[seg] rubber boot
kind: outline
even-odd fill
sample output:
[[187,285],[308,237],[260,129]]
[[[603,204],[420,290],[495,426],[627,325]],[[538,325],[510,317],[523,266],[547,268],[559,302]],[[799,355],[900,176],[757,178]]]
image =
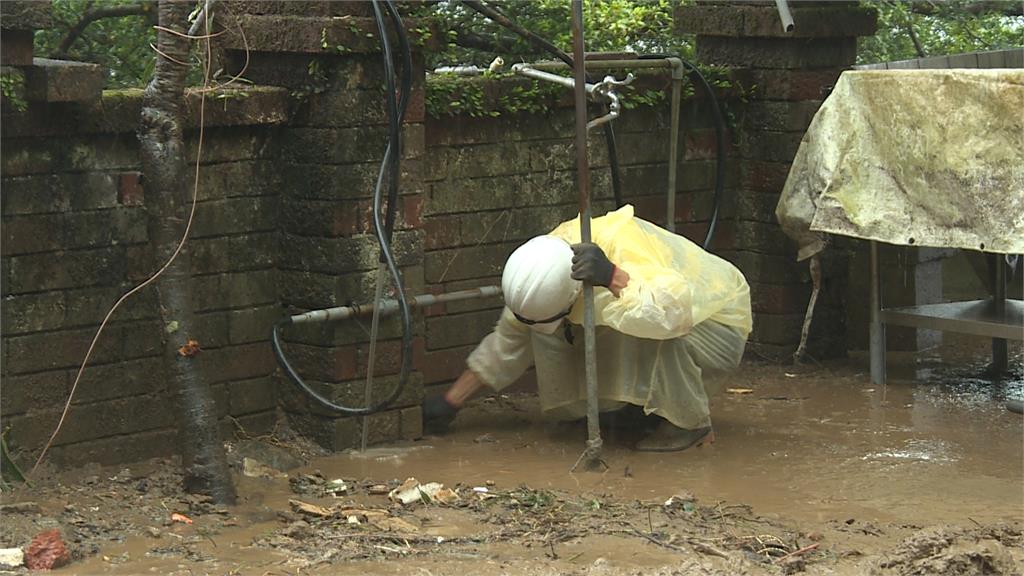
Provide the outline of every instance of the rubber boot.
[[640,451],[663,452],[682,451],[694,446],[714,443],[714,432],[710,426],[696,429],[685,429],[675,426],[666,420],[663,420],[656,430],[647,437],[637,443],[636,450]]

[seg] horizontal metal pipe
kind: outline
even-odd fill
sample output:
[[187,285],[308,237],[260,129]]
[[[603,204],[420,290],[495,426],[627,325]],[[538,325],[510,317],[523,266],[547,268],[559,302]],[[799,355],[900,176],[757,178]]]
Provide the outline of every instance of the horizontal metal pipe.
[[[587,69],[600,70],[628,68],[639,69],[652,69],[667,68],[673,70],[673,77],[683,78],[683,63],[681,59],[674,57],[662,58],[610,60],[587,60],[585,64]],[[569,66],[559,61],[543,61],[530,64],[530,68],[540,71],[547,71],[568,70]]]
[[[573,90],[575,84],[573,79],[571,78],[535,69],[532,65],[520,64],[515,64],[512,68],[513,72],[521,75],[540,80],[547,81],[562,85]],[[594,84],[586,83],[585,86],[588,93],[592,92],[594,88]]]
[[[290,317],[291,324],[342,321],[358,316],[371,314],[375,308],[373,303],[360,305],[344,306],[311,311]],[[423,294],[407,300],[409,307],[423,307],[450,302],[500,296],[501,288],[497,286],[487,286],[477,288],[440,294]],[[398,300],[390,299],[381,301],[379,313],[384,316],[397,312],[399,308]]]

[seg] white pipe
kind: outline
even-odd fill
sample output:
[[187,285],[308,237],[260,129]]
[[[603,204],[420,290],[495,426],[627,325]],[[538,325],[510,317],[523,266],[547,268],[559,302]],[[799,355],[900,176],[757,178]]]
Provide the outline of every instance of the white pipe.
[[787,33],[794,32],[795,24],[788,5],[788,0],[774,0],[779,13],[783,30]]

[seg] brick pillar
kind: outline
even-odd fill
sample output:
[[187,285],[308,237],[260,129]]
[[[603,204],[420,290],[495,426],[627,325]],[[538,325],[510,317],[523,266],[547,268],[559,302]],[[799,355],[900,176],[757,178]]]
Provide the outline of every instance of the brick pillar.
[[[372,194],[386,144],[387,122],[381,50],[369,3],[341,2],[234,2],[245,11],[238,20],[246,35],[231,38],[226,60],[236,72],[246,65],[244,76],[258,83],[287,86],[292,92],[295,111],[292,122],[279,133],[277,154],[282,177],[281,248],[279,268],[279,294],[289,313],[373,300],[379,250],[372,228]],[[369,318],[344,323],[290,328],[286,336],[288,353],[298,371],[323,394],[343,405],[362,406],[367,365]],[[402,272],[407,295],[423,293],[421,209],[422,204],[423,122],[423,70],[420,43],[413,32],[417,24],[407,21],[415,51],[412,96],[403,127],[401,195],[392,249]],[[359,446],[359,419],[342,417],[317,407],[281,375],[278,390],[280,403],[295,428],[334,451]],[[370,416],[370,443],[418,437],[421,433],[422,377],[413,371],[404,393],[389,410]],[[390,393],[396,383],[401,352],[401,325],[397,317],[382,319],[378,341],[374,396],[377,401]],[[422,321],[413,316],[418,342]]]
[[[843,70],[855,63],[857,37],[874,33],[877,13],[854,2],[791,2],[795,31],[784,33],[774,2],[708,2],[678,8],[675,21],[678,31],[696,34],[697,58],[699,63],[731,67],[748,101],[737,122],[740,182],[736,190],[736,237],[734,251],[725,254],[741,268],[751,285],[754,325],[749,349],[771,357],[788,357],[796,348],[810,291],[810,281],[806,265],[795,263],[795,247],[778,225],[773,213],[803,134],[828,91]],[[845,320],[841,306],[846,284],[846,266],[843,257],[829,254],[823,261],[823,284],[811,340],[811,354],[825,355],[845,351]]]

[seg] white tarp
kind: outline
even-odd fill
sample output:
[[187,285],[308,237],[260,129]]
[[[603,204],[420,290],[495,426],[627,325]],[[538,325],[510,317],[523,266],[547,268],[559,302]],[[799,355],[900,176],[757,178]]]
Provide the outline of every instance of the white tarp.
[[845,71],[816,115],[802,141],[775,213],[785,232],[799,243],[798,261],[822,251],[829,233],[881,241],[893,244],[959,248],[1005,253],[1024,253],[1024,69],[944,69]]

